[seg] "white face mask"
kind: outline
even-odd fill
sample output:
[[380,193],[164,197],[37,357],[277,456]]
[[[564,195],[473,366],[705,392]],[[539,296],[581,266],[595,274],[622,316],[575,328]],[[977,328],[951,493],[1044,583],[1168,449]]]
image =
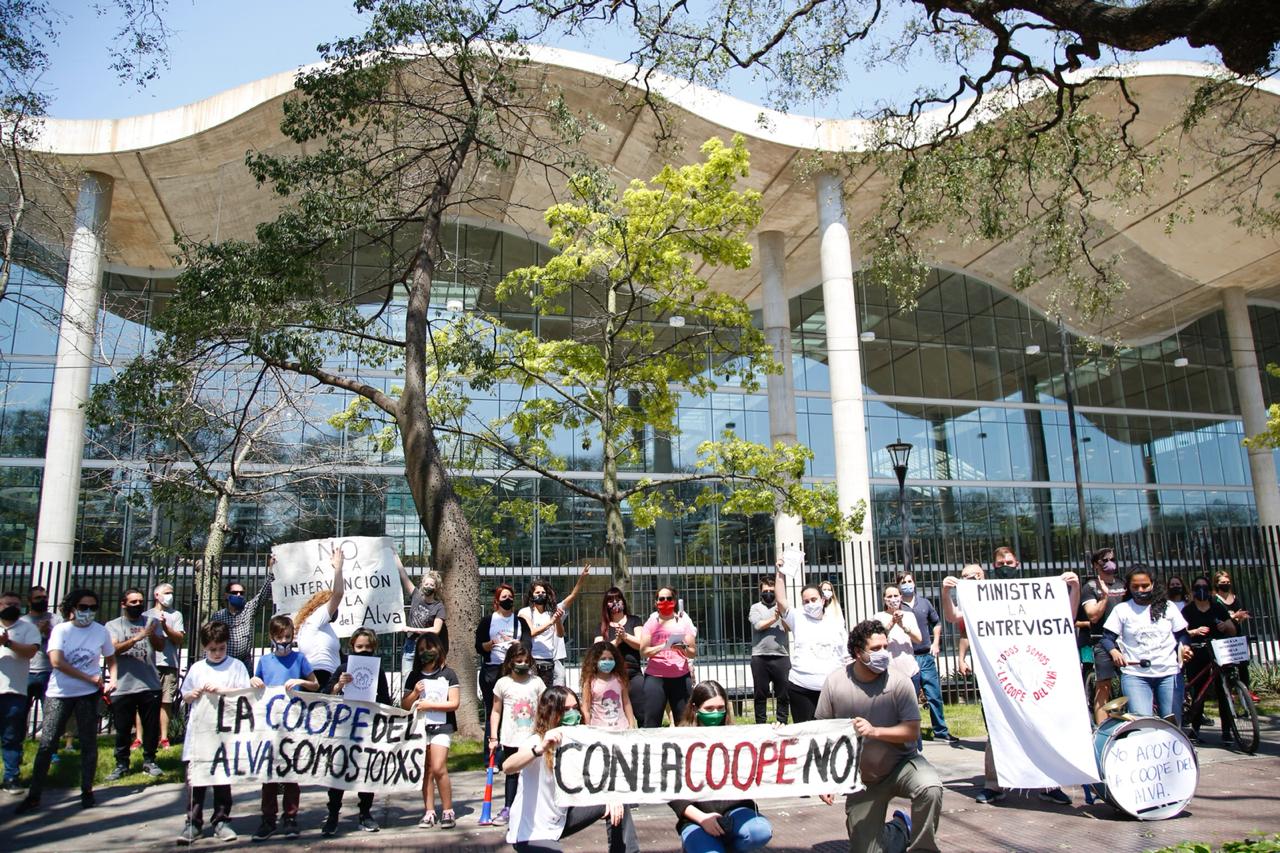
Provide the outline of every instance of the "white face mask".
[[898,609],[902,602],[901,596],[890,596],[885,598],[885,604],[887,609],[894,610]]
[[170,593],[160,595],[160,603],[163,608],[171,608],[173,603],[173,594]]
[[885,672],[889,666],[891,658],[890,652],[886,649],[881,649],[867,653],[867,658],[863,663],[874,672],[881,673]]
[[820,600],[803,603],[803,609],[806,615],[812,618],[820,618],[823,614],[823,604]]
[[833,590],[828,589],[824,589],[819,592],[821,596],[824,601],[828,601],[832,599],[834,594]]

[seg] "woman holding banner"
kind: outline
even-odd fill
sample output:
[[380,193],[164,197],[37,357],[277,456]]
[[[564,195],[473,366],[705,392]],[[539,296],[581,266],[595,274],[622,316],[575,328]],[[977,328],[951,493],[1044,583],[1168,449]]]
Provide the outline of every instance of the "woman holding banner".
[[691,659],[696,657],[696,628],[687,614],[677,611],[678,596],[674,588],[665,585],[657,591],[656,613],[644,624],[644,643],[641,653],[648,661],[644,683],[641,727],[654,728],[661,726],[665,708],[670,705],[673,721],[680,720],[685,710],[691,686]]
[[1123,600],[1113,608],[1104,625],[1101,643],[1120,673],[1122,692],[1128,699],[1128,712],[1141,716],[1159,716],[1172,719],[1180,726],[1181,708],[1176,703],[1176,680],[1188,644],[1187,623],[1180,612],[1168,604],[1164,592],[1155,585],[1150,571],[1142,564],[1134,564],[1127,573]]
[[792,633],[791,668],[789,675],[789,695],[792,718],[795,723],[807,722],[814,719],[822,685],[829,674],[842,668],[848,660],[847,651],[848,636],[843,619],[838,621],[825,618],[825,608],[818,585],[805,585],[801,592],[802,610],[799,614],[788,605],[786,589],[787,577],[781,572],[783,561],[779,558],[775,578],[775,589],[778,611]]
[[331,623],[336,619],[345,591],[343,572],[344,555],[341,547],[334,547],[331,556],[333,574],[332,589],[318,591],[302,605],[293,621],[297,628],[297,647],[311,664],[321,692],[326,689],[332,674],[340,665],[340,643]]

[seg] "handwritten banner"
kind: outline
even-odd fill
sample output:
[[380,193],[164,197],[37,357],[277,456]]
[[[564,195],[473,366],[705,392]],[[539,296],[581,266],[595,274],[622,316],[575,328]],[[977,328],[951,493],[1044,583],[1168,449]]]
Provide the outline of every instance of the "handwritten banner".
[[289,782],[376,793],[420,790],[426,752],[423,728],[415,714],[393,707],[308,692],[290,693],[279,687],[201,696],[192,708],[183,756],[189,763],[188,776],[191,785],[256,785],[271,782]]
[[378,633],[401,631],[404,627],[404,605],[403,590],[390,537],[350,537],[339,539],[318,539],[273,546],[272,553],[275,558],[273,592],[276,612],[295,613],[315,593],[332,587],[333,573],[331,558],[334,549],[340,547],[344,555],[343,575],[346,592],[333,628],[339,637],[348,637],[359,627],[369,628]]
[[1132,732],[1112,743],[1103,758],[1108,793],[1120,808],[1135,816],[1145,819],[1161,819],[1179,814],[1194,796],[1198,780],[1198,766],[1193,749],[1180,731],[1171,727],[1167,730],[1153,729]]
[[992,581],[962,581],[956,589],[971,645],[998,781],[1003,787],[1042,788],[1100,781],[1092,746],[1092,731],[1079,666],[1074,623],[1067,586],[1057,577]]
[[673,799],[716,800],[744,798],[759,799],[856,792],[863,789],[857,769],[861,743],[847,718],[781,726],[683,727],[615,732],[582,727],[562,727],[563,740],[555,753],[555,800],[560,806],[597,805],[606,797],[630,804],[666,803]]

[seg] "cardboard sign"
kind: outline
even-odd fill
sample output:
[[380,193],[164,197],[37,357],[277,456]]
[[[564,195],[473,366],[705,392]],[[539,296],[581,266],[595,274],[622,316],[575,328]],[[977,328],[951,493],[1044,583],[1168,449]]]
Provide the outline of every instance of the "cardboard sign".
[[352,682],[343,688],[343,697],[349,699],[375,703],[382,659],[376,655],[357,655],[353,654],[348,656],[346,664],[346,671],[352,678]]
[[345,594],[333,627],[338,637],[349,637],[357,628],[366,627],[380,634],[404,630],[404,596],[391,538],[387,537],[350,537],[339,539],[319,539],[273,546],[274,566],[273,598],[277,613],[295,614],[315,592],[332,588],[333,573],[331,557],[335,548],[341,547],[345,559],[343,569]]
[[1220,666],[1244,663],[1250,660],[1250,654],[1247,636],[1237,636],[1228,638],[1211,640],[1211,643],[1215,659]]

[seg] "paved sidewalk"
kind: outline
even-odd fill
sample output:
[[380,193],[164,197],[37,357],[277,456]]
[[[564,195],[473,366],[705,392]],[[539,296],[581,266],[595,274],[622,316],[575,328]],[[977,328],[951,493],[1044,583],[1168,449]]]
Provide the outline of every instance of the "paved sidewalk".
[[[926,742],[925,755],[938,768],[947,788],[939,837],[941,848],[951,853],[1002,851],[1106,850],[1137,853],[1190,840],[1220,843],[1252,834],[1280,831],[1280,732],[1270,731],[1257,756],[1247,756],[1214,746],[1200,748],[1201,775],[1197,797],[1182,817],[1162,822],[1136,822],[1101,802],[1085,807],[1080,789],[1069,790],[1075,803],[1064,808],[1013,794],[998,806],[979,806],[972,798],[981,785],[983,741],[968,742],[960,750]],[[319,828],[325,813],[324,791],[303,790],[300,839],[250,843],[249,836],[257,826],[257,789],[236,789],[233,824],[242,838],[226,845],[206,837],[191,850],[246,849],[265,851],[333,850],[346,849],[392,851],[447,849],[452,853],[504,850],[503,829],[476,826],[485,775],[474,771],[452,777],[459,824],[455,830],[419,830],[420,800],[410,795],[389,796],[375,804],[375,816],[385,829],[378,833],[362,833],[354,824],[355,797],[349,793],[340,834],[332,839],[321,838]],[[36,815],[13,817],[11,804],[0,800],[0,849],[114,853],[118,851],[177,849],[174,839],[183,826],[185,789],[167,785],[140,789],[114,788],[98,792],[98,807],[82,811],[75,796],[48,791],[44,809]],[[768,849],[780,853],[845,853],[848,849],[841,808],[826,806],[816,799],[783,799],[761,803],[774,826],[774,840]],[[651,806],[636,809],[637,826],[644,851],[679,851],[672,812],[667,807]],[[565,842],[566,851],[603,851],[604,831],[589,829]]]

